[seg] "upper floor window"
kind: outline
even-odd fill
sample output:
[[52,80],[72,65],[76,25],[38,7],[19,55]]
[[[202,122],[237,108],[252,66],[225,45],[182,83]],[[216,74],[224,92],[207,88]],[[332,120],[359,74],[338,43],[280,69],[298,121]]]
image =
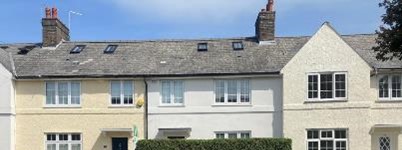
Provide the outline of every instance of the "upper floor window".
[[251,132],[249,131],[237,131],[233,132],[216,132],[215,135],[216,139],[247,139],[251,138]]
[[331,100],[342,99],[346,99],[347,83],[346,85],[347,78],[346,73],[313,73],[308,75],[308,99],[314,99]]
[[337,129],[335,130],[308,130],[307,133],[307,150],[347,150],[348,145],[347,134],[347,130],[343,129]]
[[179,80],[163,80],[161,81],[162,89],[162,104],[165,105],[183,105],[184,98],[184,94],[183,81]]
[[46,150],[80,150],[82,149],[82,145],[81,134],[66,134],[62,133],[64,134],[46,134],[46,140],[45,142],[46,146]]
[[401,80],[402,75],[383,75],[385,76],[381,76],[379,80],[379,98],[382,100],[402,100],[402,96],[401,91],[402,87]]
[[111,81],[111,104],[114,105],[129,105],[133,104],[133,92],[134,90],[133,85],[133,81]]
[[237,104],[250,103],[250,89],[249,80],[217,80],[215,83],[215,103],[222,104],[226,103],[229,104]]
[[69,106],[80,105],[80,101],[81,101],[80,97],[81,89],[80,82],[78,81],[48,81],[50,82],[46,82],[46,105],[51,106]]

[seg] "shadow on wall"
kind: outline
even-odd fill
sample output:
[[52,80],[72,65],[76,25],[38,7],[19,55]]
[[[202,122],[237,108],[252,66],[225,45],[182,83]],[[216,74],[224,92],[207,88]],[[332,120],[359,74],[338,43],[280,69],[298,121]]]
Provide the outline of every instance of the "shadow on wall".
[[274,110],[272,123],[273,131],[273,136],[276,137],[283,137],[283,100],[282,93],[283,86],[281,81],[279,80],[278,80],[276,85],[280,85],[275,87],[277,89],[273,89],[271,88],[268,90],[272,91],[273,97],[273,102]]
[[[107,150],[111,149],[111,145],[108,143],[112,143],[111,142],[110,138],[104,135],[100,134],[99,134],[96,140],[96,141],[92,147],[91,150]],[[106,149],[105,147],[106,145]]]

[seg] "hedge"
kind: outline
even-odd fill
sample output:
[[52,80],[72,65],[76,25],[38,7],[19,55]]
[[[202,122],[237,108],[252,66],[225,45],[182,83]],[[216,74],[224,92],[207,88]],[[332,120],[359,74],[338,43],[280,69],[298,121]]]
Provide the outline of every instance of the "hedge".
[[262,138],[260,139],[225,139],[203,140],[140,140],[137,144],[136,150],[291,150],[291,146],[292,142],[290,139],[274,138]]

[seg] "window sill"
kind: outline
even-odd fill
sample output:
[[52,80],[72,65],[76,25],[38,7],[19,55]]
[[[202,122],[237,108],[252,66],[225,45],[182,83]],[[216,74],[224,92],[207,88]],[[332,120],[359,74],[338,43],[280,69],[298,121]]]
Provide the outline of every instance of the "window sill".
[[157,107],[185,107],[185,105],[184,104],[174,105],[170,105],[164,104],[166,105],[160,105]]
[[210,106],[215,107],[250,107],[253,105],[251,103],[241,104],[215,104],[217,103],[213,104]]
[[57,106],[47,105],[42,108],[46,108],[53,109],[51,108],[57,109],[64,108],[68,109],[71,108],[72,109],[77,108],[81,108],[81,106],[80,105],[74,106],[66,106],[68,105],[64,106],[59,106],[61,105]]
[[133,108],[136,106],[132,105],[109,105],[108,108]]
[[402,103],[402,99],[397,99],[391,100],[393,99],[389,100],[391,99],[386,99],[382,100],[377,100],[376,103]]
[[304,101],[305,104],[310,103],[327,103],[342,102],[348,102],[348,100],[346,99],[333,99],[329,100],[308,100]]

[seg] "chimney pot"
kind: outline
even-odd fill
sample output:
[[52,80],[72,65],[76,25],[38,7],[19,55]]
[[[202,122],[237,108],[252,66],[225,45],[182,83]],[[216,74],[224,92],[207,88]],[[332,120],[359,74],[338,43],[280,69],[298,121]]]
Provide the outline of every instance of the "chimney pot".
[[53,7],[52,10],[52,18],[58,18],[58,9],[55,7]]
[[51,18],[51,12],[50,8],[46,7],[45,10],[45,18]]
[[266,10],[271,12],[274,11],[274,0],[268,0],[268,2]]

